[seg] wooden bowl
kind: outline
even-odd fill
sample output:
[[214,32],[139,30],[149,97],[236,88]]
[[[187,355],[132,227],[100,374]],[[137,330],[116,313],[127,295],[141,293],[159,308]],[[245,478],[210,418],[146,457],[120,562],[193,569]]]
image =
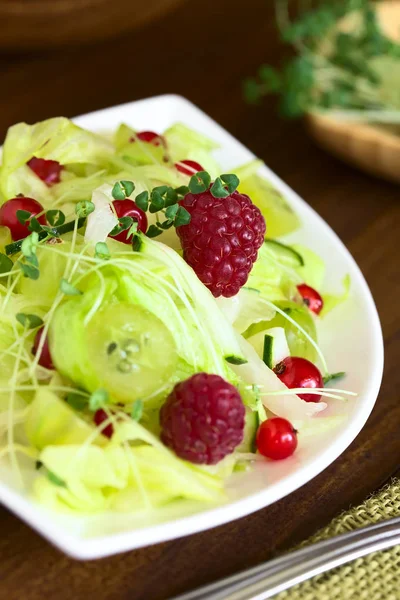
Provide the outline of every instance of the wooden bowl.
[[116,36],[129,31],[151,19],[159,16],[183,1],[181,0],[0,0],[0,50],[17,51],[32,49],[45,49],[56,46],[85,43]]
[[[373,175],[392,181],[400,183],[400,136],[384,127],[373,126],[368,124],[345,121],[341,121],[327,114],[311,112],[306,117],[306,126],[309,132],[319,145],[341,159]],[[377,5],[378,16],[383,29],[388,36],[397,41],[399,40],[400,22],[400,0],[388,0]]]

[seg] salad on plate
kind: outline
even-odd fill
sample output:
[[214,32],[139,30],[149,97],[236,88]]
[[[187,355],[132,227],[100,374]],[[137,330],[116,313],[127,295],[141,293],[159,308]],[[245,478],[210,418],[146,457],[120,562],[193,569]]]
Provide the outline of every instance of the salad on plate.
[[[54,118],[32,125],[21,123],[10,128],[4,144],[0,174],[0,458],[10,462],[15,479],[43,504],[55,510],[84,515],[108,510],[125,512],[156,511],[175,502],[196,501],[206,505],[224,502],[226,482],[258,461],[288,460],[302,444],[302,434],[313,435],[337,425],[337,418],[323,415],[331,399],[356,395],[328,384],[345,373],[330,373],[318,342],[319,321],[348,296],[350,283],[345,279],[343,293],[333,296],[323,290],[324,262],[309,247],[285,244],[280,238],[300,227],[298,218],[281,194],[259,174],[260,160],[239,166],[230,173],[222,173],[213,153],[218,144],[179,122],[162,132],[136,130],[123,123],[110,135],[84,130],[66,118]],[[26,464],[35,476],[26,478]]]

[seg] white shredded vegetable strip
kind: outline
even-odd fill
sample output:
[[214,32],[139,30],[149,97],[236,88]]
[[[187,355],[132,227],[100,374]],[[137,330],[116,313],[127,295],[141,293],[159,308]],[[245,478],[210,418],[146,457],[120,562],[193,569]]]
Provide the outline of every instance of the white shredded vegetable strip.
[[113,188],[109,185],[105,184],[93,191],[92,197],[92,201],[95,206],[95,210],[87,217],[87,225],[85,235],[85,241],[95,244],[98,242],[104,242],[111,231],[118,224],[118,220],[111,208],[112,196],[111,192]]
[[[265,407],[276,415],[286,418],[290,421],[296,420],[305,420],[324,410],[327,406],[325,402],[313,403],[306,402],[296,395],[284,385],[272,370],[268,368],[258,355],[252,346],[242,337],[238,336],[243,354],[249,362],[242,365],[231,365],[231,368],[245,381],[250,384],[258,385],[262,390],[262,401]],[[282,392],[287,390],[287,394],[274,396],[273,392]],[[268,395],[269,391],[273,395]]]

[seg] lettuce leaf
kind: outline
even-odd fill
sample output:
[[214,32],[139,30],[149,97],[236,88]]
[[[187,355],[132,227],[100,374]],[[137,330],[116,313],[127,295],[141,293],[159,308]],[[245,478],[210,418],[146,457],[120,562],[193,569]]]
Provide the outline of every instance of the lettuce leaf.
[[[246,170],[246,165],[235,170],[240,180],[239,191],[249,196],[255,205],[259,208],[265,219],[267,227],[267,235],[271,238],[275,238],[292,232],[296,230],[300,227],[300,219],[291,207],[281,192],[276,189],[267,179],[256,174],[247,175]],[[247,168],[247,172],[252,171]]]
[[56,485],[43,475],[35,484],[35,493],[42,502],[55,508],[76,511],[84,514],[109,509],[137,512],[165,504],[176,499],[188,499],[215,503],[224,499],[222,479],[207,472],[200,467],[182,461],[166,450],[143,444],[132,447],[110,443],[105,447],[67,445],[61,446],[48,446],[40,453],[40,460],[50,472],[56,475],[63,485]]
[[343,291],[340,295],[330,294],[323,294],[324,305],[320,314],[321,318],[325,316],[335,308],[341,304],[346,301],[350,294],[351,282],[350,276],[347,274],[344,278],[342,283],[343,287]]
[[310,249],[303,245],[297,244],[293,244],[291,247],[298,252],[303,257],[304,265],[296,268],[296,272],[301,278],[304,283],[319,291],[322,289],[326,270],[324,261],[320,256]]
[[220,175],[220,168],[218,163],[212,155],[212,151],[220,147],[215,141],[181,123],[176,123],[164,132],[164,137],[166,141],[169,156],[174,163],[183,160],[192,160],[197,162],[214,178]]
[[79,127],[64,117],[57,117],[31,125],[20,123],[9,128],[3,147],[2,166],[0,170],[0,190],[4,199],[10,198],[21,192],[28,193],[28,189],[21,189],[28,176],[29,182],[30,195],[35,191],[39,200],[48,200],[51,192],[30,169],[25,165],[33,156],[57,161],[64,165],[72,163],[92,163],[98,165],[107,164],[114,151],[113,145],[102,137]]

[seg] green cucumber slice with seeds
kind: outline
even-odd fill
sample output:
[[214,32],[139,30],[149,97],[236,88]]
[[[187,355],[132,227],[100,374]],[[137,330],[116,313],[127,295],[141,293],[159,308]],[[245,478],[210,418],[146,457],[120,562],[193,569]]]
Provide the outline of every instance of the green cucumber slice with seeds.
[[243,440],[240,445],[235,448],[235,452],[247,453],[248,452],[256,452],[256,436],[259,425],[259,417],[257,412],[253,410],[246,406],[244,435]]
[[279,261],[289,266],[296,267],[304,266],[304,262],[303,258],[300,253],[295,250],[290,246],[276,240],[270,239],[265,239],[264,242],[268,247],[276,256]]

